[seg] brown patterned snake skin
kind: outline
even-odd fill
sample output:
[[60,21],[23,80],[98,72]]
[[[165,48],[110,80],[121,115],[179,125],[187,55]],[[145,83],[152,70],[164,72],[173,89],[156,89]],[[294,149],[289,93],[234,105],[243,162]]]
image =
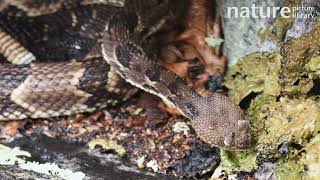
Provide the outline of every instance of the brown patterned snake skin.
[[0,0],[0,120],[32,118],[44,118],[69,115],[84,112],[90,112],[125,100],[137,90],[129,85],[122,79],[139,88],[156,95],[175,106],[190,120],[198,136],[206,142],[222,148],[235,150],[248,148],[252,144],[253,139],[248,122],[244,118],[242,110],[224,95],[217,94],[209,97],[202,97],[189,87],[186,82],[154,61],[157,41],[152,41],[153,35],[181,18],[188,7],[188,0],[127,0],[123,5],[120,0],[110,2],[82,0],[77,1],[47,0]]

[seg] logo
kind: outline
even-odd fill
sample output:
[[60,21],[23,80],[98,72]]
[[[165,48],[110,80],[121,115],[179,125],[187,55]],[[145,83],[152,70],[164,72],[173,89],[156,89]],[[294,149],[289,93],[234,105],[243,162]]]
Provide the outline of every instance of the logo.
[[312,19],[316,17],[317,12],[315,7],[300,6],[288,7],[267,7],[257,6],[254,4],[252,4],[251,7],[227,7],[227,15],[226,13],[227,18],[258,18],[256,19],[263,18],[276,18],[278,14],[282,17],[285,18],[308,18]]

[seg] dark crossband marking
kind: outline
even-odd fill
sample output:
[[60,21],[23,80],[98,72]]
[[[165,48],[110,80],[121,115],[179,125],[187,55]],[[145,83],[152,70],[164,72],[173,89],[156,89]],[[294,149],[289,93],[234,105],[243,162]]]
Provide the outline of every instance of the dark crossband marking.
[[150,79],[148,80],[155,81],[159,82],[160,80],[161,71],[160,73],[161,68],[158,65],[154,65],[150,67],[146,70],[146,72],[145,73],[148,78]]
[[199,110],[193,105],[194,104],[190,102],[186,102],[185,105],[185,106],[189,112],[190,112],[193,117],[194,115],[194,117],[199,115]]
[[[77,88],[81,78],[84,74],[85,70],[81,63],[71,62],[67,64],[63,63],[32,64],[30,70],[29,75],[23,83],[13,90],[10,96],[10,100],[20,106],[27,110],[31,117],[40,117],[44,118],[65,115],[70,115],[75,112],[89,112],[95,110],[85,105],[85,103],[92,95]],[[41,74],[44,70],[46,74]]]
[[[134,45],[130,43],[128,43],[126,44],[117,46],[115,50],[115,54],[118,59],[118,60],[124,67],[129,68],[131,62],[130,61],[135,58],[140,56],[141,57],[143,56],[143,52]],[[135,63],[134,61],[133,63]]]
[[171,82],[168,86],[168,88],[170,92],[171,93],[175,95],[177,95],[177,91],[178,93],[177,88],[177,84],[175,82]]

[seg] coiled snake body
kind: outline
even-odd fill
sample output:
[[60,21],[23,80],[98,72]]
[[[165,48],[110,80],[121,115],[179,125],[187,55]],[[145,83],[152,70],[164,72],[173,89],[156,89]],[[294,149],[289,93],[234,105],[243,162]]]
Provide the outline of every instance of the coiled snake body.
[[[252,143],[252,137],[248,122],[244,120],[243,113],[241,109],[225,96],[218,94],[208,97],[202,97],[189,87],[184,80],[155,62],[153,58],[154,44],[150,40],[153,34],[161,29],[165,24],[169,24],[181,17],[188,6],[188,0],[128,0],[123,4],[97,3],[85,0],[79,1],[63,1],[59,0],[41,1],[34,0],[12,1],[3,0],[0,11],[0,120],[63,116],[84,112],[90,112],[102,107],[127,99],[136,90],[123,81],[123,79],[137,87],[160,97],[175,106],[187,117],[192,121],[192,125],[198,135],[206,142],[216,146],[228,149],[241,149],[249,147]],[[118,0],[112,2],[123,2]]]

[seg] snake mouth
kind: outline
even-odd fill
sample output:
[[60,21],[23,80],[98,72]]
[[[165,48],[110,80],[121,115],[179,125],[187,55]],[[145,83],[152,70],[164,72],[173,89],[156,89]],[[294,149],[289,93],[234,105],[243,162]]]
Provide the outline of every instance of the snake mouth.
[[254,141],[254,138],[252,133],[248,122],[244,120],[239,120],[238,123],[238,129],[235,131],[224,137],[224,141],[223,141],[226,147],[230,147],[231,149],[235,149],[235,150],[239,149],[239,150],[243,149],[247,149],[251,147]]
[[237,141],[235,141],[235,146],[240,149],[247,149],[251,147],[254,142],[254,140],[253,136],[251,132],[246,132],[244,133],[239,136],[239,140]]
[[228,150],[244,150],[250,148],[252,146],[254,139],[250,133],[249,134],[245,134],[245,136],[239,136],[236,138],[233,132],[230,136],[225,136],[223,142],[225,146]]

